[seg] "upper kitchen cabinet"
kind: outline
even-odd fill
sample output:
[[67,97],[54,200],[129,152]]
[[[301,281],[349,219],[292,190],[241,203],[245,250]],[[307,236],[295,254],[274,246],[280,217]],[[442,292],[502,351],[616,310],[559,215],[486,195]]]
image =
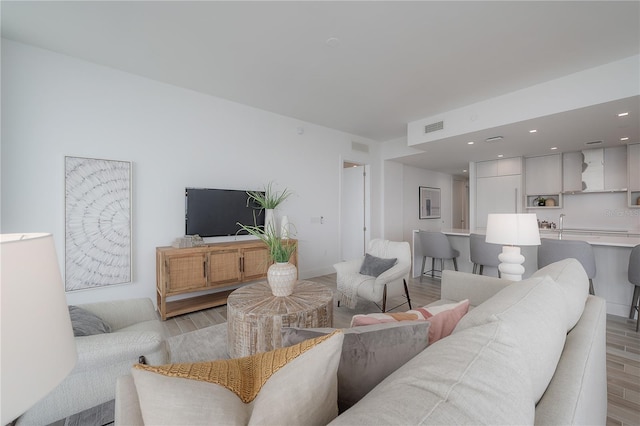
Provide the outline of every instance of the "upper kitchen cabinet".
[[489,177],[513,175],[520,175],[522,172],[522,162],[520,157],[516,157],[510,158],[486,161],[476,163],[476,177],[480,178]]
[[608,148],[597,148],[563,154],[563,193],[569,193],[608,192],[625,191],[627,186],[627,155],[625,146]]
[[559,208],[561,205],[561,196],[563,183],[562,166],[562,158],[560,154],[549,155],[536,157],[530,157],[525,159],[525,182],[526,204],[527,208],[547,208],[552,207]]
[[628,183],[628,201],[630,207],[640,208],[640,144],[631,144],[627,146],[627,161]]
[[485,229],[489,213],[517,213],[521,211],[522,165],[521,157],[510,158],[480,162],[476,163],[476,196],[475,229]]

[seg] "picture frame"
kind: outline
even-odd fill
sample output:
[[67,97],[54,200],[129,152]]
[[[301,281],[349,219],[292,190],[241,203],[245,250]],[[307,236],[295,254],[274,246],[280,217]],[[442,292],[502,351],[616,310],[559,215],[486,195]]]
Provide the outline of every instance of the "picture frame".
[[435,219],[441,217],[441,189],[432,187],[420,186],[419,189],[419,219]]
[[131,162],[89,158],[65,156],[65,288],[67,292],[132,282],[132,229]]

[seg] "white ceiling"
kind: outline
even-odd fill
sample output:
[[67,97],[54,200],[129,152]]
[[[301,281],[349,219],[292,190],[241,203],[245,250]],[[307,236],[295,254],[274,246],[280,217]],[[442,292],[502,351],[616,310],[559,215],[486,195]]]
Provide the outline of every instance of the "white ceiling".
[[[405,136],[407,123],[640,53],[640,1],[500,2],[421,2],[379,1],[329,2],[111,1],[2,1],[2,36],[161,81],[329,127],[377,141],[387,141]],[[538,139],[546,142],[515,148],[513,155],[539,155],[549,149],[545,144],[565,143],[561,150],[583,149],[584,142],[595,140],[616,141],[622,125],[610,113],[626,107],[633,112],[624,125],[632,143],[639,141],[638,97],[626,100],[626,105],[606,105],[557,117],[491,130],[506,133],[519,131],[519,126],[539,128]],[[429,153],[400,160],[408,164],[453,173],[459,172],[468,161],[492,158],[498,145],[476,144],[473,151],[450,149],[463,141],[447,140],[429,144]]]

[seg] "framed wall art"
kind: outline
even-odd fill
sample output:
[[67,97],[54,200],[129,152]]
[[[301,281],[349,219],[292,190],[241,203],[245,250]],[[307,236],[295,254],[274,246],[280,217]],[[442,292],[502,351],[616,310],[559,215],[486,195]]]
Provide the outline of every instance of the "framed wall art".
[[440,188],[427,187],[419,186],[419,219],[426,219],[441,218],[441,207]]
[[131,162],[65,156],[65,290],[72,291],[128,283],[132,281],[131,182]]

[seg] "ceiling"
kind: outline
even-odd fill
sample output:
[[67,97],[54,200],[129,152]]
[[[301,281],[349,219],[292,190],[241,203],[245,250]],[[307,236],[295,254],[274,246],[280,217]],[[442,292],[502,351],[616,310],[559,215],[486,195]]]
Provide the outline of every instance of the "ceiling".
[[[350,133],[357,137],[383,142],[406,136],[407,123],[640,53],[640,1],[501,2],[463,1],[290,2],[206,1],[2,1],[2,36],[142,76]],[[559,146],[559,151],[582,149],[586,141],[599,140],[614,144],[623,132],[633,142],[639,142],[638,97],[617,103],[601,105],[454,139],[429,142],[427,153],[400,159],[404,163],[450,173],[459,173],[468,162],[493,158],[499,153],[509,156],[546,154],[551,146]],[[477,142],[498,132],[506,139],[492,145]],[[625,123],[611,115],[622,108],[631,111]],[[466,145],[470,137],[479,139],[473,146]],[[537,144],[527,143],[529,136],[537,138]],[[528,134],[529,128],[538,128],[538,134]],[[514,138],[520,142],[500,147]]]

